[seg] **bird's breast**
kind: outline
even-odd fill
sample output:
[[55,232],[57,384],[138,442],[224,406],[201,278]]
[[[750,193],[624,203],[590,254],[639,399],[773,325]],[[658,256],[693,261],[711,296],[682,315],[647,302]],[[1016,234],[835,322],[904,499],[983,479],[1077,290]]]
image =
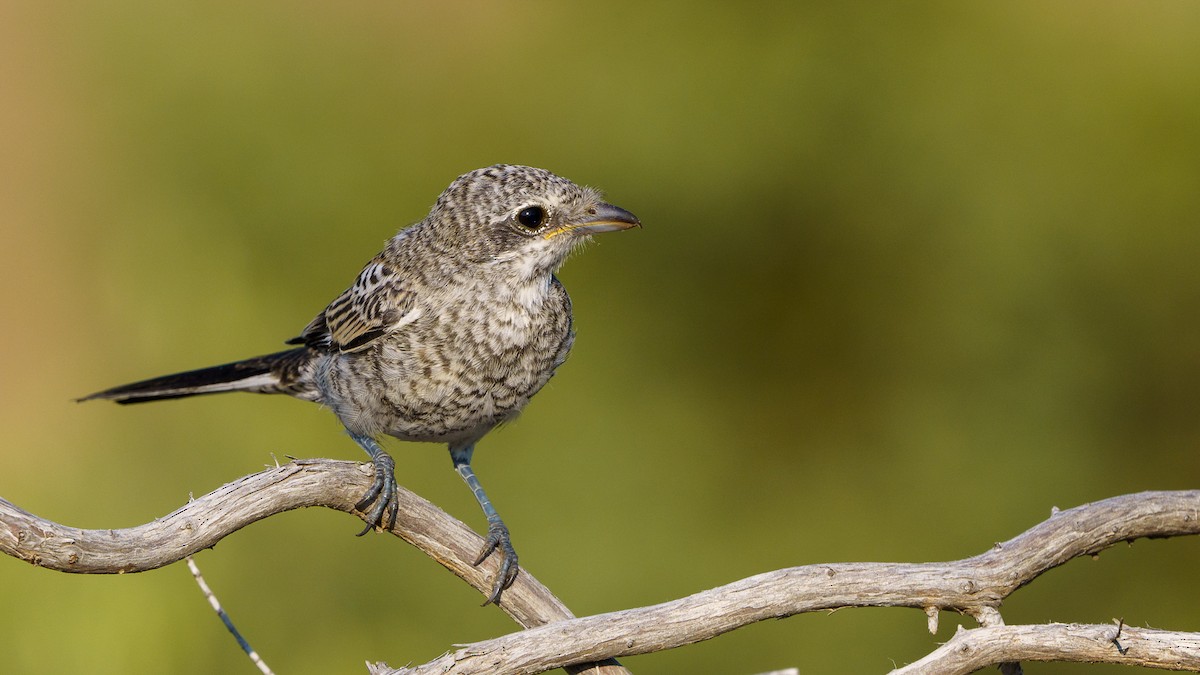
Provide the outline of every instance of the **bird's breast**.
[[405,439],[441,441],[491,427],[515,417],[534,394],[545,385],[565,357],[571,341],[570,301],[558,283],[549,284],[477,288],[472,292],[443,293],[440,302],[421,305],[421,316],[396,333],[383,336],[368,351],[338,356],[339,362],[331,369],[335,401],[327,401],[349,427],[348,417],[368,425],[373,433],[385,433]]

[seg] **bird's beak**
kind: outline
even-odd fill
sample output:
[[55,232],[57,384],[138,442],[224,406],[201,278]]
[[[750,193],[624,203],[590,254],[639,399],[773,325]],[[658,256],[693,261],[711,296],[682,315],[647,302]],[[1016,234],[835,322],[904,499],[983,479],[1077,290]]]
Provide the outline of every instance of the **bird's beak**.
[[569,232],[579,235],[588,235],[598,233],[623,230],[641,226],[640,220],[632,213],[619,207],[605,203],[598,203],[583,217],[546,233],[544,237],[549,238]]

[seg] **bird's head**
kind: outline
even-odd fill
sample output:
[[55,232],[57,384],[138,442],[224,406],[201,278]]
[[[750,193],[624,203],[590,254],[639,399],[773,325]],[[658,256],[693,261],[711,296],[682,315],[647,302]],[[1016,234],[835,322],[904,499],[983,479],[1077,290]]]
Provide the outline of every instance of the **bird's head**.
[[593,188],[583,187],[543,169],[525,166],[501,164],[473,171],[460,176],[442,193],[425,221],[438,237],[449,240],[456,255],[477,264],[508,265],[531,277],[555,271],[577,245],[588,240],[592,234],[641,227],[638,218],[628,211],[604,202],[600,193]]

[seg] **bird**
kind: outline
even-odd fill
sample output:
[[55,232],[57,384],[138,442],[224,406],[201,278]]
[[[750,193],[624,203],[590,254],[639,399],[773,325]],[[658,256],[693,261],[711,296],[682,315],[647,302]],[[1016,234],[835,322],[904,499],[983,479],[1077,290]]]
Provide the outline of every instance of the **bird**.
[[488,523],[488,535],[473,564],[477,566],[496,551],[501,559],[485,605],[498,603],[519,572],[518,558],[508,530],[470,465],[475,446],[491,430],[514,419],[567,359],[575,338],[571,300],[556,274],[569,255],[596,234],[642,227],[635,214],[604,201],[602,193],[536,167],[499,164],[468,172],[451,181],[422,220],[399,231],[363,268],[348,289],[334,299],[282,351],[210,367],[152,378],[99,391],[78,400],[108,400],[128,404],[227,392],[284,394],[329,408],[373,463],[374,481],[355,508],[364,514],[367,525],[359,535],[397,523],[395,461],[378,443],[382,437],[447,444],[454,469],[472,491]]

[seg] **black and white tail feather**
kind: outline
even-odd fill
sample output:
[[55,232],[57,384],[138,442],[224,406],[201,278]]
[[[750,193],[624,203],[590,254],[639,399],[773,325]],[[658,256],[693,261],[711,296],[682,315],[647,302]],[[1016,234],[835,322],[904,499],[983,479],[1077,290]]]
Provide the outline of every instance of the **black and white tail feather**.
[[128,404],[235,391],[271,394],[286,394],[302,398],[315,397],[315,391],[305,376],[310,362],[315,355],[309,347],[302,347],[225,364],[162,376],[118,386],[88,395],[77,400],[111,400],[121,404]]

